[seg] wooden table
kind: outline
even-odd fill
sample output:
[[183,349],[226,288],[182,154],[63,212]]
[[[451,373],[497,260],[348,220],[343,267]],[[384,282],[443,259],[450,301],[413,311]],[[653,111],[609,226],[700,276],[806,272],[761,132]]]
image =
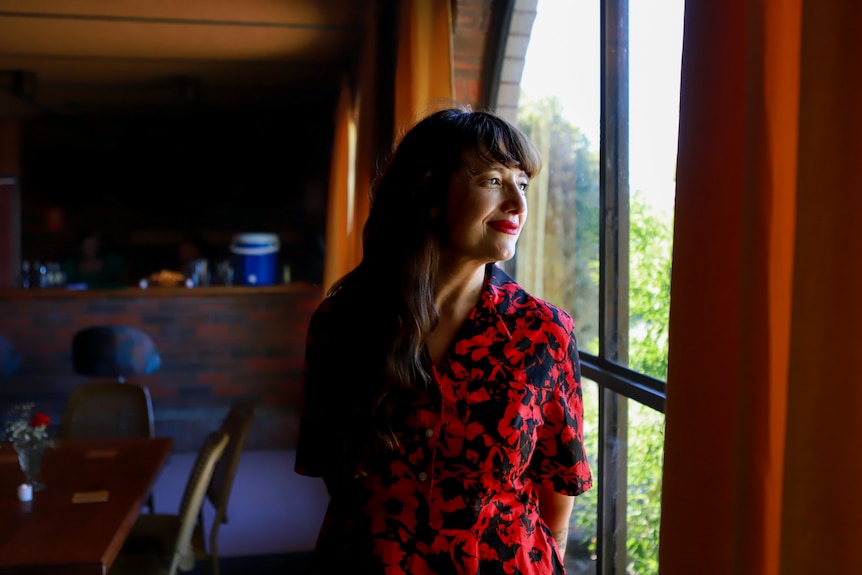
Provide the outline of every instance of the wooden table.
[[[14,449],[8,443],[0,444],[0,574],[103,574],[107,572],[140,512],[145,500],[173,448],[173,440],[169,438],[149,439],[65,440],[46,452],[40,478],[46,485],[44,490],[36,492],[31,502],[20,502],[17,497],[17,487],[23,480]],[[99,492],[107,492],[106,501],[72,502],[76,499],[99,498]]]

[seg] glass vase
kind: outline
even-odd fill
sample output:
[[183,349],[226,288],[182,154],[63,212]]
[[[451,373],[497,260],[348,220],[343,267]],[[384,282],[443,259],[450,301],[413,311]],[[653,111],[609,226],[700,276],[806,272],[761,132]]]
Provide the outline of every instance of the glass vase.
[[13,446],[18,454],[19,465],[25,476],[26,482],[32,486],[33,491],[39,491],[45,488],[45,484],[37,479],[41,472],[44,452],[48,446],[46,442],[42,441],[30,441],[26,442],[14,442]]

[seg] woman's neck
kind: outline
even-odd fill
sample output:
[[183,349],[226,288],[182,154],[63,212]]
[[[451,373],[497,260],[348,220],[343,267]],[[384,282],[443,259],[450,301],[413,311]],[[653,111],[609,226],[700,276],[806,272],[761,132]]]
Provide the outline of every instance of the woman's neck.
[[484,285],[486,269],[484,264],[480,266],[462,267],[455,269],[441,268],[435,292],[435,304],[441,316],[465,316],[475,306],[482,291]]
[[435,365],[443,361],[459,330],[479,300],[485,282],[485,265],[478,266],[451,268],[441,267],[436,288],[435,303],[438,313],[438,322],[433,331],[426,336],[425,343],[431,359]]

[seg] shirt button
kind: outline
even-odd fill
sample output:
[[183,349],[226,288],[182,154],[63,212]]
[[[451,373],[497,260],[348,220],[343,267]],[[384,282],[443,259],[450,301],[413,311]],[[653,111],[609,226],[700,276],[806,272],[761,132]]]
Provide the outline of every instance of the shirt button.
[[429,428],[425,430],[425,435],[427,438],[431,438],[434,434],[434,430]]
[[427,478],[427,474],[425,472],[421,472],[418,474],[418,478],[419,480],[424,482]]

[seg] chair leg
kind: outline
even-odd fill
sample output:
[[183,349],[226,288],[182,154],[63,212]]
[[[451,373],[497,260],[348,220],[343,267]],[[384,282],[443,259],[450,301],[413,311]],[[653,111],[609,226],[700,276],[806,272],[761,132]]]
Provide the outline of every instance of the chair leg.
[[212,575],[220,575],[220,564],[218,550],[218,534],[219,528],[218,523],[214,521],[210,536],[210,545],[209,551],[212,567]]

